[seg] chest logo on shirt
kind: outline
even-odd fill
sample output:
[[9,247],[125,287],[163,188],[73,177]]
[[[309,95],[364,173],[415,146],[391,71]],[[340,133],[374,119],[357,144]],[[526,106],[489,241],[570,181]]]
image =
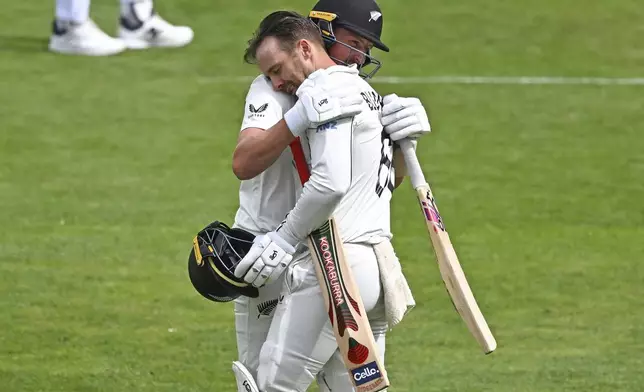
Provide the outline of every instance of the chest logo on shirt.
[[266,103],[256,108],[253,104],[249,104],[249,109],[250,115],[249,113],[248,118],[254,118],[252,117],[259,118],[264,117],[264,114],[261,114],[267,109],[268,105],[268,103]]
[[316,133],[324,132],[326,131],[333,130],[337,129],[337,122],[335,121],[332,121],[325,123],[317,127]]

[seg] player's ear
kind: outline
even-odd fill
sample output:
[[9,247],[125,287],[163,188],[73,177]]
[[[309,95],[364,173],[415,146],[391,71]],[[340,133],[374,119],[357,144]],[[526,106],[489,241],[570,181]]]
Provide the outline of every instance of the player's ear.
[[297,44],[296,47],[299,51],[303,58],[303,59],[308,60],[312,57],[312,46],[310,42],[305,39],[300,39]]

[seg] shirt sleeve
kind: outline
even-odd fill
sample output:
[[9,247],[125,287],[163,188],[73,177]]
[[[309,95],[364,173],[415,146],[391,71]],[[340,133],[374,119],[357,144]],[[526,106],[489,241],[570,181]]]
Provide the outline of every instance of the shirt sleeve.
[[283,108],[275,97],[270,93],[266,91],[256,92],[251,91],[246,98],[245,105],[244,115],[241,127],[241,131],[248,128],[269,129],[283,118]]
[[308,181],[304,184],[302,193],[295,206],[282,225],[278,230],[281,236],[293,246],[302,241],[313,231],[322,225],[333,213],[339,203],[350,187],[352,171],[352,149],[353,117],[327,123],[322,125],[316,129],[311,129],[307,131],[311,153],[311,175]]

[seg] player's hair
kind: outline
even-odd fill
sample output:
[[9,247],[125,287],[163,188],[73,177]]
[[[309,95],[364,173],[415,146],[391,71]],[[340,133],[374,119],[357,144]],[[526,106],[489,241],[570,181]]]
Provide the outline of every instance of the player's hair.
[[293,11],[277,11],[270,14],[264,18],[255,32],[253,37],[248,42],[248,46],[244,55],[244,61],[250,64],[254,64],[257,62],[256,53],[259,47],[266,38],[271,37],[277,38],[282,49],[290,53],[294,49],[297,42],[302,39],[308,40],[323,47],[324,45],[319,27],[309,19]]

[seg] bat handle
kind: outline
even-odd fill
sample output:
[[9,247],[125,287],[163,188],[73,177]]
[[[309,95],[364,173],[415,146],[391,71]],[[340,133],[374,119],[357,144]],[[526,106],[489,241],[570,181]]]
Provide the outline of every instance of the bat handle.
[[409,140],[404,139],[399,142],[400,147],[404,158],[407,169],[413,188],[416,189],[422,186],[426,186],[427,184],[426,180],[423,173],[412,142]]

